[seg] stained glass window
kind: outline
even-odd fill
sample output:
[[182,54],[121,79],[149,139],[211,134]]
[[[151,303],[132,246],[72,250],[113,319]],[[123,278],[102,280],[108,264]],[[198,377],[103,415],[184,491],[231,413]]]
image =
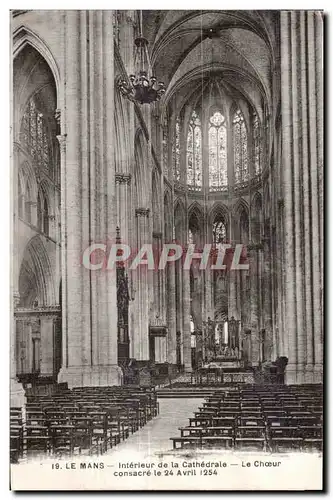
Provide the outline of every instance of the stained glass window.
[[261,136],[260,125],[258,117],[256,113],[254,113],[253,118],[253,143],[254,165],[254,170],[256,175],[260,173],[261,173],[261,167],[262,145]]
[[196,190],[201,190],[202,184],[202,147],[201,124],[200,119],[196,111],[193,111],[189,125],[188,133],[187,138],[187,185]]
[[224,116],[218,110],[210,117],[209,130],[209,187],[211,191],[220,189],[227,186],[228,182],[227,167],[227,130]]
[[227,234],[226,227],[226,226],[223,221],[224,220],[219,219],[214,222],[213,227],[213,242],[217,244],[220,243],[225,243]]
[[248,180],[248,163],[247,140],[247,132],[244,117],[239,109],[234,115],[233,120],[233,129],[234,161],[235,183],[243,182]]
[[34,161],[39,166],[48,169],[50,165],[50,156],[48,136],[46,123],[43,114],[38,111],[36,105],[34,98],[31,98],[28,103],[22,120],[21,133],[21,140],[26,147]]
[[174,142],[172,148],[173,165],[174,173],[174,180],[176,181],[180,181],[180,119],[178,116],[176,119],[174,135]]
[[240,226],[240,233],[241,243],[246,244],[248,243],[249,231],[249,219],[247,214],[245,210],[243,210],[240,216],[240,222],[239,220]]

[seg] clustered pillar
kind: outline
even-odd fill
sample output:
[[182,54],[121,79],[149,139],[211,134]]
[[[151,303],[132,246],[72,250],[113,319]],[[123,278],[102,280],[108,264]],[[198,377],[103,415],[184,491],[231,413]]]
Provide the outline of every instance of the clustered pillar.
[[68,386],[112,385],[121,383],[121,372],[117,365],[117,311],[115,271],[92,271],[82,265],[83,252],[94,242],[106,243],[111,239],[115,240],[115,179],[113,149],[113,86],[114,82],[112,16],[112,11],[67,11],[65,16],[67,28],[65,38],[66,62],[64,82],[65,86],[64,96],[65,104],[62,133],[66,139],[65,153],[61,155],[61,166],[63,197],[62,226],[63,300],[63,310],[66,316],[63,322],[63,365],[59,375],[59,382],[68,382]]
[[321,382],[323,374],[322,287],[323,286],[322,263],[322,238],[323,216],[322,203],[323,195],[322,172],[323,144],[322,140],[323,120],[322,80],[323,64],[323,22],[321,13],[310,11],[281,12],[281,68],[282,136],[282,159],[284,214],[285,321],[284,344],[289,361],[287,368],[287,383]]

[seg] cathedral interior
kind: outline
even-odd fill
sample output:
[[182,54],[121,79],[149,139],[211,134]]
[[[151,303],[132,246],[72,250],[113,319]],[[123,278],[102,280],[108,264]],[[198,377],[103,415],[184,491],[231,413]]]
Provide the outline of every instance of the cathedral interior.
[[[278,11],[132,10],[104,11],[12,10],[12,211],[13,221],[12,250],[11,405],[20,408],[25,388],[43,381],[65,385],[69,388],[127,385],[133,365],[143,377],[153,372],[170,378],[194,374],[201,368],[213,363],[238,376],[238,381],[252,383],[256,374],[279,358],[288,358],[284,376],[285,384],[321,384],[323,376],[323,15],[312,11]],[[125,243],[134,251],[149,243],[159,253],[166,244],[179,244],[183,249],[194,248],[199,255],[186,270],[181,259],[150,271],[144,264],[132,270],[126,261],[110,270],[101,265],[93,269],[82,265],[83,254],[93,244]],[[248,265],[247,270],[200,268],[200,256],[206,243],[215,248],[226,244],[226,256],[241,244]]]

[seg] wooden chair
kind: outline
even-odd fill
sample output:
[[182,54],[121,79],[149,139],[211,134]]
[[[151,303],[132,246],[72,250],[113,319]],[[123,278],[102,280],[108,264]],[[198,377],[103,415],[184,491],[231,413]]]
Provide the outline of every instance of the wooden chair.
[[32,425],[25,425],[25,434],[23,439],[25,447],[25,450],[27,457],[34,456],[44,456],[49,454],[51,450],[51,438],[49,432],[49,428],[45,425],[41,425],[36,424]]

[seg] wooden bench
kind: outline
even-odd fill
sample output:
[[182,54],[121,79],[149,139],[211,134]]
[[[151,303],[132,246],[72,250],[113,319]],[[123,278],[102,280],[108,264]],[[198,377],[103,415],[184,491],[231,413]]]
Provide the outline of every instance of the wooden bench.
[[186,436],[182,437],[172,437],[169,439],[173,441],[173,449],[177,449],[177,443],[180,443],[180,448],[183,449],[185,444],[189,444],[190,446],[197,445],[198,448],[202,448],[202,437],[200,436]]

